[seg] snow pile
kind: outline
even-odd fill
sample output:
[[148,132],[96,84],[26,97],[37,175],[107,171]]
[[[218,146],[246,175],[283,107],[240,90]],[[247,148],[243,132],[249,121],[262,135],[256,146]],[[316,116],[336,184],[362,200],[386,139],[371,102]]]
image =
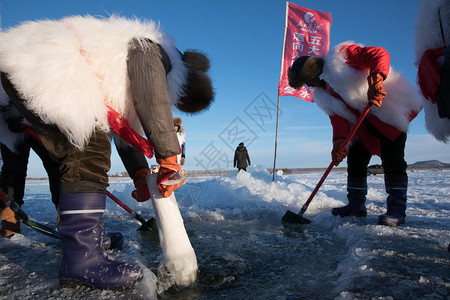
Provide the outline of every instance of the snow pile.
[[[292,180],[287,176],[276,175],[275,181],[272,181],[272,175],[264,168],[260,166],[250,166],[246,172],[232,173],[228,176],[191,183],[188,178],[188,183],[176,191],[178,202],[189,212],[190,216],[209,217],[219,220],[226,218],[246,219],[257,218],[263,213],[282,215],[289,209],[298,212],[314,188],[309,185]],[[316,214],[331,206],[342,203],[319,191],[309,208],[308,213]]]

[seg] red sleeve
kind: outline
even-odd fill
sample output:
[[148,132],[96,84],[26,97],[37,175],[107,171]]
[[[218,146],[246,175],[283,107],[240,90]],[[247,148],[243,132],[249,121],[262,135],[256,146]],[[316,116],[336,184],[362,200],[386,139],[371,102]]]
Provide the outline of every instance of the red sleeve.
[[390,57],[388,52],[384,48],[380,47],[361,47],[357,45],[347,45],[342,48],[340,52],[344,54],[346,61],[350,66],[359,70],[365,69],[369,69],[369,74],[380,73],[386,79],[389,73],[390,65]]
[[433,103],[435,103],[435,96],[438,90],[439,86],[440,78],[441,66],[437,60],[442,55],[444,47],[440,48],[434,49],[429,49],[425,51],[421,59],[420,63],[418,67],[418,82],[422,93],[425,98],[429,100]]
[[336,115],[331,115],[329,116],[333,129],[333,140],[337,138],[346,138],[350,131],[351,130],[349,122],[344,118],[340,116]]

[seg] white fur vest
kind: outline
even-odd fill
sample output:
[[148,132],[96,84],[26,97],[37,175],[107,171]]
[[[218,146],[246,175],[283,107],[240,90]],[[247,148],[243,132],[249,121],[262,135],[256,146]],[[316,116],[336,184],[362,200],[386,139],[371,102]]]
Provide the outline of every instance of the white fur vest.
[[[344,100],[347,105],[361,112],[366,106],[368,102],[367,95],[369,70],[357,70],[348,65],[339,50],[344,45],[357,44],[351,41],[347,41],[332,48],[326,57],[323,72],[319,77],[326,81]],[[383,85],[387,95],[381,107],[373,106],[370,112],[384,122],[402,131],[406,132],[410,122],[410,117],[413,112],[419,112],[423,105],[423,97],[418,93],[417,88],[410,83],[391,67],[389,74]],[[330,95],[323,88],[316,88],[314,92],[314,98],[318,106],[329,115],[336,114],[346,119],[352,124],[356,123],[357,117],[346,108],[345,104],[341,101]]]
[[45,20],[25,23],[0,34],[0,70],[8,74],[11,81],[24,99],[27,108],[39,115],[46,124],[55,124],[75,146],[82,149],[96,127],[107,132],[109,128],[105,103],[128,119],[133,128],[142,134],[142,129],[135,113],[130,97],[127,70],[127,58],[129,43],[133,38],[150,39],[161,46],[169,56],[171,63],[171,71],[166,75],[171,104],[175,105],[184,92],[183,85],[186,81],[188,70],[171,38],[160,32],[158,25],[151,21],[132,20],[114,16],[100,19],[89,16],[72,16],[55,21]]
[[[415,29],[415,65],[419,66],[420,62],[425,51],[429,49],[435,49],[444,47],[444,37],[448,47],[450,40],[450,4],[448,0],[421,0],[419,8],[418,19]],[[439,117],[437,106],[430,101],[425,101],[424,111],[425,115],[425,122],[427,130],[439,141],[446,142],[450,141],[450,119]],[[442,56],[437,59],[441,66],[444,62],[444,57]],[[441,24],[443,27],[441,32]]]

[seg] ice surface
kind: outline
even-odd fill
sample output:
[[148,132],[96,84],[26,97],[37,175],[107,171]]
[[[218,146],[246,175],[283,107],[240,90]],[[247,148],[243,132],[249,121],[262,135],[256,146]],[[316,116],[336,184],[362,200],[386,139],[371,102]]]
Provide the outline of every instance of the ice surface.
[[[287,209],[298,212],[322,176],[321,171],[288,175],[277,174],[274,180],[262,167],[252,166],[245,172],[222,177],[188,177],[186,183],[175,192],[176,197],[188,236],[196,254],[199,269],[195,284],[185,289],[178,288],[164,265],[164,257],[156,234],[138,231],[139,222],[114,202],[108,200],[104,220],[108,231],[121,231],[125,238],[124,245],[118,249],[105,251],[110,258],[131,263],[138,263],[145,267],[145,278],[134,289],[126,291],[102,291],[85,288],[72,289],[59,287],[57,276],[61,255],[61,242],[22,225],[23,234],[14,236],[11,240],[0,239],[0,299],[154,299],[158,296],[164,299],[351,299],[447,299],[450,295],[450,254],[447,250],[450,239],[450,170],[429,170],[409,172],[408,205],[406,223],[397,228],[377,225],[377,217],[386,211],[384,184],[383,176],[377,175],[368,177],[368,216],[362,219],[333,217],[330,212],[331,208],[346,203],[346,173],[338,170],[332,171],[311,203],[304,216],[313,222],[307,225],[293,226],[281,225],[281,218]],[[47,181],[27,181],[24,211],[34,220],[55,228],[57,215],[50,200]],[[134,188],[131,179],[113,178],[109,190],[122,201],[147,220],[155,214],[151,202],[138,203],[130,196]]]

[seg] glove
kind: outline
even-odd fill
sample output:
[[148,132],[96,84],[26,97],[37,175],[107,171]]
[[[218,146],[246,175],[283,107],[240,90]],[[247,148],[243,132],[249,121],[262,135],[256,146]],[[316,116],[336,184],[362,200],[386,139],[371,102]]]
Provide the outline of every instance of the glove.
[[339,152],[340,149],[345,140],[344,138],[337,138],[333,140],[333,148],[331,153],[333,162],[335,166],[338,166],[343,160],[347,155],[348,153],[347,149],[342,150],[344,151]]
[[177,155],[166,158],[157,158],[156,160],[160,166],[157,176],[157,185],[158,189],[165,198],[169,197],[172,193],[174,191],[184,183],[185,177],[178,183],[170,185],[165,185],[161,183],[162,180],[181,169],[181,168],[177,163]]
[[374,73],[376,74],[371,74],[368,78],[368,82],[369,86],[367,94],[368,99],[370,103],[375,105],[379,107],[381,107],[383,99],[384,101],[386,94],[386,93],[383,89],[383,80],[384,80],[383,76],[379,73]]
[[132,193],[132,197],[135,199],[139,202],[144,202],[150,199],[150,191],[149,193],[146,177],[150,174],[150,170],[146,168],[144,168],[137,171],[136,172],[133,178],[134,185],[136,189]]
[[180,162],[181,165],[184,165],[185,163],[185,157],[181,157]]

